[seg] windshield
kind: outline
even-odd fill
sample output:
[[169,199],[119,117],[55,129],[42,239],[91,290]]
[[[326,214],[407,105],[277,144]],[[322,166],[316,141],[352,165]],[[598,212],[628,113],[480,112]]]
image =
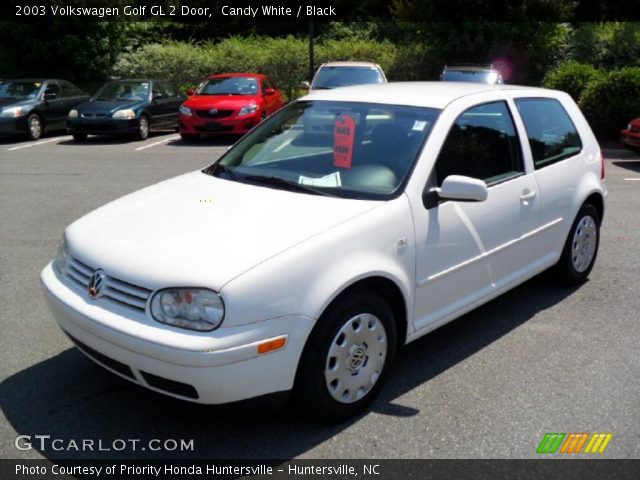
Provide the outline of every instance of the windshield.
[[496,71],[482,70],[448,70],[443,73],[442,80],[447,81],[472,82],[491,84],[499,84],[503,83],[501,77]]
[[112,82],[105,85],[93,96],[94,100],[103,100],[107,101],[120,100],[134,100],[143,101],[148,99],[150,86],[149,82],[140,81],[132,82],[125,81],[127,82]]
[[11,81],[9,82],[0,82],[0,98],[29,99],[36,98],[38,95],[43,84],[41,82],[25,81]]
[[440,111],[430,108],[347,102],[317,101],[298,101],[289,105],[257,127],[243,138],[216,163],[203,172],[233,181],[243,181],[310,193],[356,198],[390,199],[400,188],[408,177],[414,163]]
[[218,77],[205,80],[198,88],[196,92],[197,95],[256,95],[258,92],[258,79],[254,77]]
[[368,84],[384,83],[385,81],[383,76],[379,69],[375,67],[356,67],[334,66],[328,66],[320,68],[313,82],[312,89],[329,89],[353,85]]

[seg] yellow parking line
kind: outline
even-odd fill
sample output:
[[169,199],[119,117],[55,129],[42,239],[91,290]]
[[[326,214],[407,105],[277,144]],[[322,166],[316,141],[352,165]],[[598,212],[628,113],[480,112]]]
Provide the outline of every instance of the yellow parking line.
[[177,135],[172,136],[159,141],[146,145],[137,148],[133,151],[139,151],[159,145],[179,138],[181,136]]
[[40,140],[27,144],[25,144],[14,147],[7,149],[7,151],[12,151],[44,144],[63,140],[67,139],[67,137],[55,137],[57,138],[53,138],[46,140]]

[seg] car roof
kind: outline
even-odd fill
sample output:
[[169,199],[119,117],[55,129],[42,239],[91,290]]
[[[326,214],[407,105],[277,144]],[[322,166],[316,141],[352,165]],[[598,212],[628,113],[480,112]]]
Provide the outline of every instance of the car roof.
[[49,81],[58,81],[62,79],[52,78],[5,78],[7,79],[2,79],[1,78],[0,83],[9,82],[34,82],[43,83]]
[[463,71],[497,71],[496,69],[490,66],[483,66],[461,65],[448,65],[443,69],[446,71],[450,70]]
[[168,82],[169,80],[158,79],[148,78],[133,78],[129,79],[122,79],[112,80],[105,83],[108,83],[129,82]]
[[428,107],[442,109],[454,100],[466,96],[486,92],[516,90],[528,90],[533,93],[548,90],[539,88],[510,85],[492,85],[474,82],[392,82],[384,84],[372,84],[352,86],[326,90],[315,91],[308,95],[301,98],[301,100],[321,100],[342,101]]
[[378,68],[379,66],[378,64],[370,62],[358,61],[337,61],[333,62],[329,62],[322,64],[320,68],[325,67],[341,67],[339,66],[346,67],[374,67]]

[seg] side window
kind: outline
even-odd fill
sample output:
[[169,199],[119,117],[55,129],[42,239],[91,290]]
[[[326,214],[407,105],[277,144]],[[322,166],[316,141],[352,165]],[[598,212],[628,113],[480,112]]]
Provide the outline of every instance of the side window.
[[78,91],[77,87],[76,87],[72,84],[70,82],[64,81],[60,81],[61,92],[61,96],[64,97],[71,97],[81,95]]
[[178,96],[177,92],[173,85],[167,82],[161,82],[160,87],[161,91],[165,97],[166,98],[170,98]]
[[59,96],[60,96],[60,88],[57,82],[47,82],[45,92],[48,93],[54,93]]
[[539,169],[572,156],[580,152],[582,148],[581,140],[574,124],[560,102],[554,99],[540,98],[524,98],[515,100],[525,126],[534,161],[535,168]]
[[513,120],[506,102],[499,101],[473,107],[460,115],[456,120],[448,134],[436,161],[435,169],[437,180],[437,185],[441,186],[445,178],[450,175],[462,175],[480,179],[490,185],[524,173],[520,144],[516,135]]

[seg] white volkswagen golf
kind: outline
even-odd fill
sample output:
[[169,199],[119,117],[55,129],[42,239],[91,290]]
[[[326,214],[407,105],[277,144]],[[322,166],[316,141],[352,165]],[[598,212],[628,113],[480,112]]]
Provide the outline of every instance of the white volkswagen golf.
[[291,103],[254,129],[209,167],[149,187],[115,201],[83,217],[67,228],[57,256],[40,274],[48,302],[60,326],[83,353],[110,371],[147,388],[182,399],[215,404],[291,390],[302,406],[324,418],[339,419],[361,412],[374,398],[391,368],[397,349],[552,266],[564,282],[581,283],[589,274],[595,261],[606,193],[603,161],[598,144],[579,109],[566,93],[522,87],[438,82],[361,86],[318,92]]

